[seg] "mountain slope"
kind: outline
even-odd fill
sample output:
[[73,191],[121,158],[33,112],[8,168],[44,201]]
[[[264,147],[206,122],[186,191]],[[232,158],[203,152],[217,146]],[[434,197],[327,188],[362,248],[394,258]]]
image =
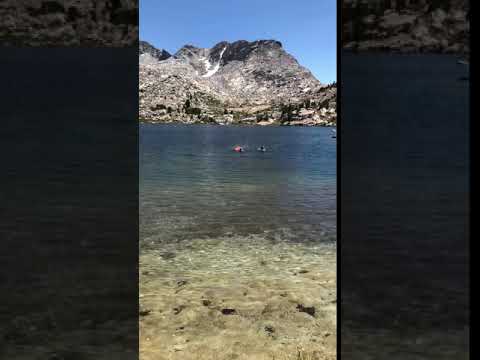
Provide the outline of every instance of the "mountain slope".
[[199,48],[192,45],[185,45],[171,57],[143,42],[140,47],[140,116],[142,120],[161,122],[180,121],[184,122],[245,123],[258,123],[262,124],[277,123],[297,125],[330,125],[336,120],[335,107],[336,86],[322,84],[292,56],[285,51],[280,42],[273,40],[262,40],[251,42],[242,40],[231,43],[221,42],[210,48]]

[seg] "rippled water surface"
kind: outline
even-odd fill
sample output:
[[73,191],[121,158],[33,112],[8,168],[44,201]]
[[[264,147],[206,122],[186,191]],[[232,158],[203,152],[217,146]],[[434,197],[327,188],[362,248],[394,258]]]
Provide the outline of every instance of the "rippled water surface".
[[[332,138],[332,130],[327,128],[239,127],[155,125],[140,125],[140,236],[143,246],[150,246],[160,242],[176,242],[184,240],[234,235],[265,234],[273,240],[279,238],[303,242],[336,240],[336,140]],[[236,153],[231,149],[237,144],[245,146],[245,153]],[[269,149],[264,154],[255,150],[261,144]]]

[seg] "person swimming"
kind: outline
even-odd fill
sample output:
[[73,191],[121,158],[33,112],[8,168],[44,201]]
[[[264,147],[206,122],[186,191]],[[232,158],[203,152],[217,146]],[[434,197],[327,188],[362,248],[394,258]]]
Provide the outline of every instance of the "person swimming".
[[236,152],[244,152],[244,148],[241,146],[236,146],[232,149]]
[[258,147],[257,150],[258,151],[262,152],[266,152],[266,150],[265,146],[261,145],[263,146]]

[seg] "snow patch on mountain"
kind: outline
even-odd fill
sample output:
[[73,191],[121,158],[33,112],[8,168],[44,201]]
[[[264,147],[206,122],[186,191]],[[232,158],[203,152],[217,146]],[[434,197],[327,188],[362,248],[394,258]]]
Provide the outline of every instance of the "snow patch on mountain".
[[219,60],[216,65],[212,68],[211,64],[207,58],[206,61],[206,65],[207,73],[202,76],[205,77],[210,77],[216,73],[218,72],[223,55],[227,48],[226,46],[222,51],[221,51]]

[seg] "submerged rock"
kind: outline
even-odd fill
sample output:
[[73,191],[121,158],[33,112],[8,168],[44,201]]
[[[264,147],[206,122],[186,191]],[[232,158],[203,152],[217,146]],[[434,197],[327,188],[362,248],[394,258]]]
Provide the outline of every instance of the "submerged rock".
[[146,316],[150,314],[152,310],[148,309],[141,309],[139,312],[140,317],[142,317]]
[[186,307],[187,306],[181,305],[176,307],[173,310],[174,314],[177,315],[181,313]]
[[176,254],[173,252],[168,252],[160,254],[160,257],[165,260],[167,260],[172,259],[176,257]]
[[188,285],[188,281],[186,280],[179,280],[176,285],[178,286],[176,287],[181,287],[186,285],[187,283]]
[[221,313],[224,315],[232,315],[236,314],[236,310],[235,309],[227,308],[223,308],[225,309],[221,309]]
[[264,327],[265,332],[266,332],[271,335],[271,334],[275,333],[275,330],[273,326],[268,325]]
[[307,313],[309,315],[313,317],[315,316],[315,306],[307,307],[301,304],[298,304],[297,307],[298,311],[301,312]]

